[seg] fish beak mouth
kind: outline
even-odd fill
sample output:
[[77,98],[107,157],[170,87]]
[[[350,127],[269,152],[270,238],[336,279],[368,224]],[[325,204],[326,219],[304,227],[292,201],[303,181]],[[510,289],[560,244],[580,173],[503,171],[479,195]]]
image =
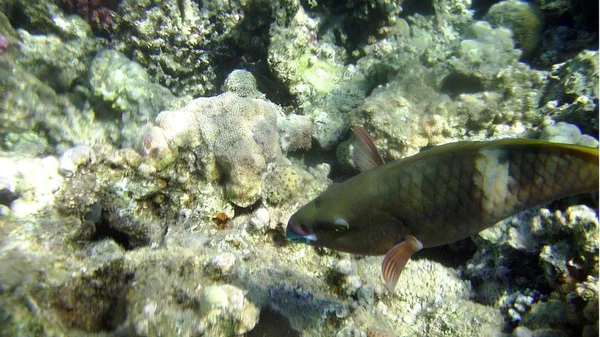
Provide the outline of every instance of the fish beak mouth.
[[302,242],[310,244],[317,241],[316,235],[306,230],[301,226],[297,224],[290,220],[286,229],[286,236],[290,241],[295,242]]

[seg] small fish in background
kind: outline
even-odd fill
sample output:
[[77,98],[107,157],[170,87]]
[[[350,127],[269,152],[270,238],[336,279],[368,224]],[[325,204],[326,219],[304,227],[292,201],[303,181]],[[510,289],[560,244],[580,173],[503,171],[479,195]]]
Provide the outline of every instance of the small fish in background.
[[423,248],[439,246],[469,237],[505,218],[531,207],[569,196],[598,191],[598,149],[529,139],[506,139],[490,141],[468,141],[446,144],[426,150],[416,155],[387,163],[383,162],[372,139],[364,129],[355,127],[354,132],[361,144],[355,154],[357,166],[364,172],[341,183],[332,185],[320,195],[294,213],[287,224],[286,235],[290,240],[350,253],[366,255],[383,255],[382,272],[387,288],[393,292],[403,269],[411,256]]

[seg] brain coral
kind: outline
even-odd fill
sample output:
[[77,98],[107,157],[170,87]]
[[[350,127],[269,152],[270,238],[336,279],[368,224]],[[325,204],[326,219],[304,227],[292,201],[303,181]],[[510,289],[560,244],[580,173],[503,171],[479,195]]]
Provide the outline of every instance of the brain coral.
[[249,206],[258,200],[263,186],[263,181],[261,177],[266,170],[267,164],[274,161],[281,153],[277,124],[278,115],[284,115],[277,105],[265,100],[244,97],[228,92],[215,97],[194,99],[181,109],[161,112],[156,119],[156,125],[160,128],[170,148],[186,148],[194,152],[208,179],[213,181],[224,177],[227,196],[230,201],[241,207]]
[[540,39],[541,33],[543,26],[543,16],[541,11],[532,3],[515,0],[506,0],[498,3],[492,6],[487,13],[486,18],[490,23],[497,27],[504,27],[513,30],[515,43],[523,50],[523,57],[528,57],[535,49]]

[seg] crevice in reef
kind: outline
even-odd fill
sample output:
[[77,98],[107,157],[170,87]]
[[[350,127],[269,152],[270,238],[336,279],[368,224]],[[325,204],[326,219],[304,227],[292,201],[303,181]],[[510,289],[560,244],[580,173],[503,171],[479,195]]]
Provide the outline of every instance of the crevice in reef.
[[258,324],[251,331],[246,334],[247,337],[279,336],[282,337],[297,337],[301,336],[300,333],[292,328],[287,318],[283,315],[269,308],[265,308],[261,310]]
[[480,79],[474,76],[471,76],[459,73],[452,73],[443,79],[442,84],[440,90],[444,93],[448,94],[452,97],[455,97],[461,94],[465,94],[476,93],[484,91],[484,86]]
[[110,224],[107,219],[103,216],[102,220],[95,224],[95,231],[91,237],[91,242],[100,241],[109,238],[113,240],[122,247],[126,250],[130,250],[134,248],[131,242],[131,239],[129,235],[110,226]]

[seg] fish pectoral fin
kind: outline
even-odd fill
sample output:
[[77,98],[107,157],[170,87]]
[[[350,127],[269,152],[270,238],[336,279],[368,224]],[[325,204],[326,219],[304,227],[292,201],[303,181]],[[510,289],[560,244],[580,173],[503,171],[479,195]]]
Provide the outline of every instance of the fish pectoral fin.
[[373,139],[363,127],[355,127],[353,131],[357,141],[354,142],[354,159],[357,167],[362,173],[376,167],[384,164],[384,161],[378,151]]
[[385,255],[382,265],[382,272],[384,280],[389,291],[392,293],[398,281],[400,275],[411,256],[423,248],[422,243],[414,236],[409,235],[404,238],[404,240],[391,248]]

